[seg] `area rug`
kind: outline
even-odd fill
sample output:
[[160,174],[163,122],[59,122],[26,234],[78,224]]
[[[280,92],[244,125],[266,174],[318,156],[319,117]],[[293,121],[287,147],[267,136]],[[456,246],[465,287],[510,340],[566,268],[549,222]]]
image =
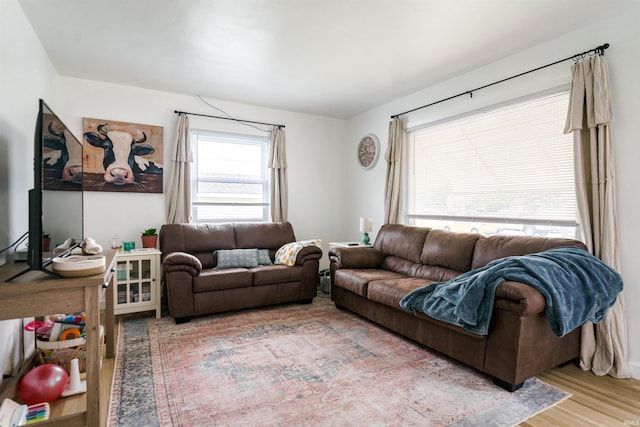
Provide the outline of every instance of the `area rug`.
[[318,297],[309,305],[292,304],[197,318],[178,326],[170,317],[125,319],[119,323],[119,336],[108,422],[112,426],[398,426],[410,425],[433,426],[505,426],[517,424],[567,398],[570,394],[535,379],[528,380],[520,391],[510,393],[494,385],[489,377],[399,336],[348,312],[337,310],[329,299]]

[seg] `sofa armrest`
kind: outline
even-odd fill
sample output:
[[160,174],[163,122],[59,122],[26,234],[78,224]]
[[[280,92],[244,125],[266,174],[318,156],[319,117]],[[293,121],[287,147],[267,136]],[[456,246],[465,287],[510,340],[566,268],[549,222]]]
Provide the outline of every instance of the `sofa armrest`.
[[198,258],[190,254],[183,252],[174,252],[165,256],[163,263],[163,271],[166,273],[177,271],[185,271],[194,276],[198,276],[202,268],[202,264]]
[[317,246],[306,246],[301,249],[297,254],[295,264],[298,265],[303,265],[305,262],[313,260],[320,260],[322,257],[322,249]]
[[521,316],[543,312],[545,309],[545,300],[543,295],[535,289],[523,283],[510,281],[505,281],[496,288],[495,301],[494,308],[502,309],[512,311]]
[[372,247],[354,247],[348,248],[340,247],[336,247],[329,250],[329,259],[332,265],[335,269],[348,268],[371,269],[380,267],[385,257],[384,253]]

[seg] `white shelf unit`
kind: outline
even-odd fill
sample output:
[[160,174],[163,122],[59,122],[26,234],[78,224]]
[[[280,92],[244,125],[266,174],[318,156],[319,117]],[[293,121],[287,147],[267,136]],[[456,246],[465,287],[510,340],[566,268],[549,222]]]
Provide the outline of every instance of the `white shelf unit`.
[[161,285],[160,258],[161,252],[155,249],[140,249],[130,251],[118,252],[116,263],[114,302],[114,311],[115,315],[144,311],[155,310],[157,319],[161,317]]

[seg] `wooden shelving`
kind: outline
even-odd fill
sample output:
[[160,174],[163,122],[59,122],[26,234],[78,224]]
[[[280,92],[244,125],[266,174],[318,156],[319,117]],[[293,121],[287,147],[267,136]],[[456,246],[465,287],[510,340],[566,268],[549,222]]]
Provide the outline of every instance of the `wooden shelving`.
[[[12,263],[0,267],[0,300],[2,304],[0,311],[0,320],[37,316],[43,316],[53,313],[69,313],[86,312],[87,348],[86,370],[87,386],[87,395],[75,397],[71,400],[86,398],[85,411],[53,418],[38,425],[74,427],[87,425],[91,427],[100,425],[100,313],[99,304],[101,296],[105,294],[105,312],[104,323],[106,344],[105,357],[113,358],[115,353],[114,306],[114,280],[113,273],[116,256],[115,251],[103,251],[106,258],[106,271],[102,274],[76,278],[55,278],[42,272],[34,271],[23,275],[10,282],[5,281],[26,266]],[[65,399],[57,400],[55,405],[65,405]]]

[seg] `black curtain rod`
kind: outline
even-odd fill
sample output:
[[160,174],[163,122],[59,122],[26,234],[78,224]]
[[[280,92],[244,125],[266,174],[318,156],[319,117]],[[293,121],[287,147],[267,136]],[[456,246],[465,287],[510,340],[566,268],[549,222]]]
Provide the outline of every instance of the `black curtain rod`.
[[205,117],[226,120],[230,120],[238,122],[255,124],[264,125],[275,126],[281,128],[285,128],[285,125],[269,123],[254,121],[238,119],[230,117],[217,116],[201,114],[175,110],[174,113],[177,114],[184,114]]
[[390,116],[392,120],[406,114],[422,109],[465,95],[473,96],[473,92],[513,79],[557,64],[573,59],[576,61],[588,55],[593,54],[604,55],[604,50],[611,46],[607,43],[590,50],[577,54],[568,57],[543,66],[509,77],[497,81],[492,83],[445,98],[407,111]]

